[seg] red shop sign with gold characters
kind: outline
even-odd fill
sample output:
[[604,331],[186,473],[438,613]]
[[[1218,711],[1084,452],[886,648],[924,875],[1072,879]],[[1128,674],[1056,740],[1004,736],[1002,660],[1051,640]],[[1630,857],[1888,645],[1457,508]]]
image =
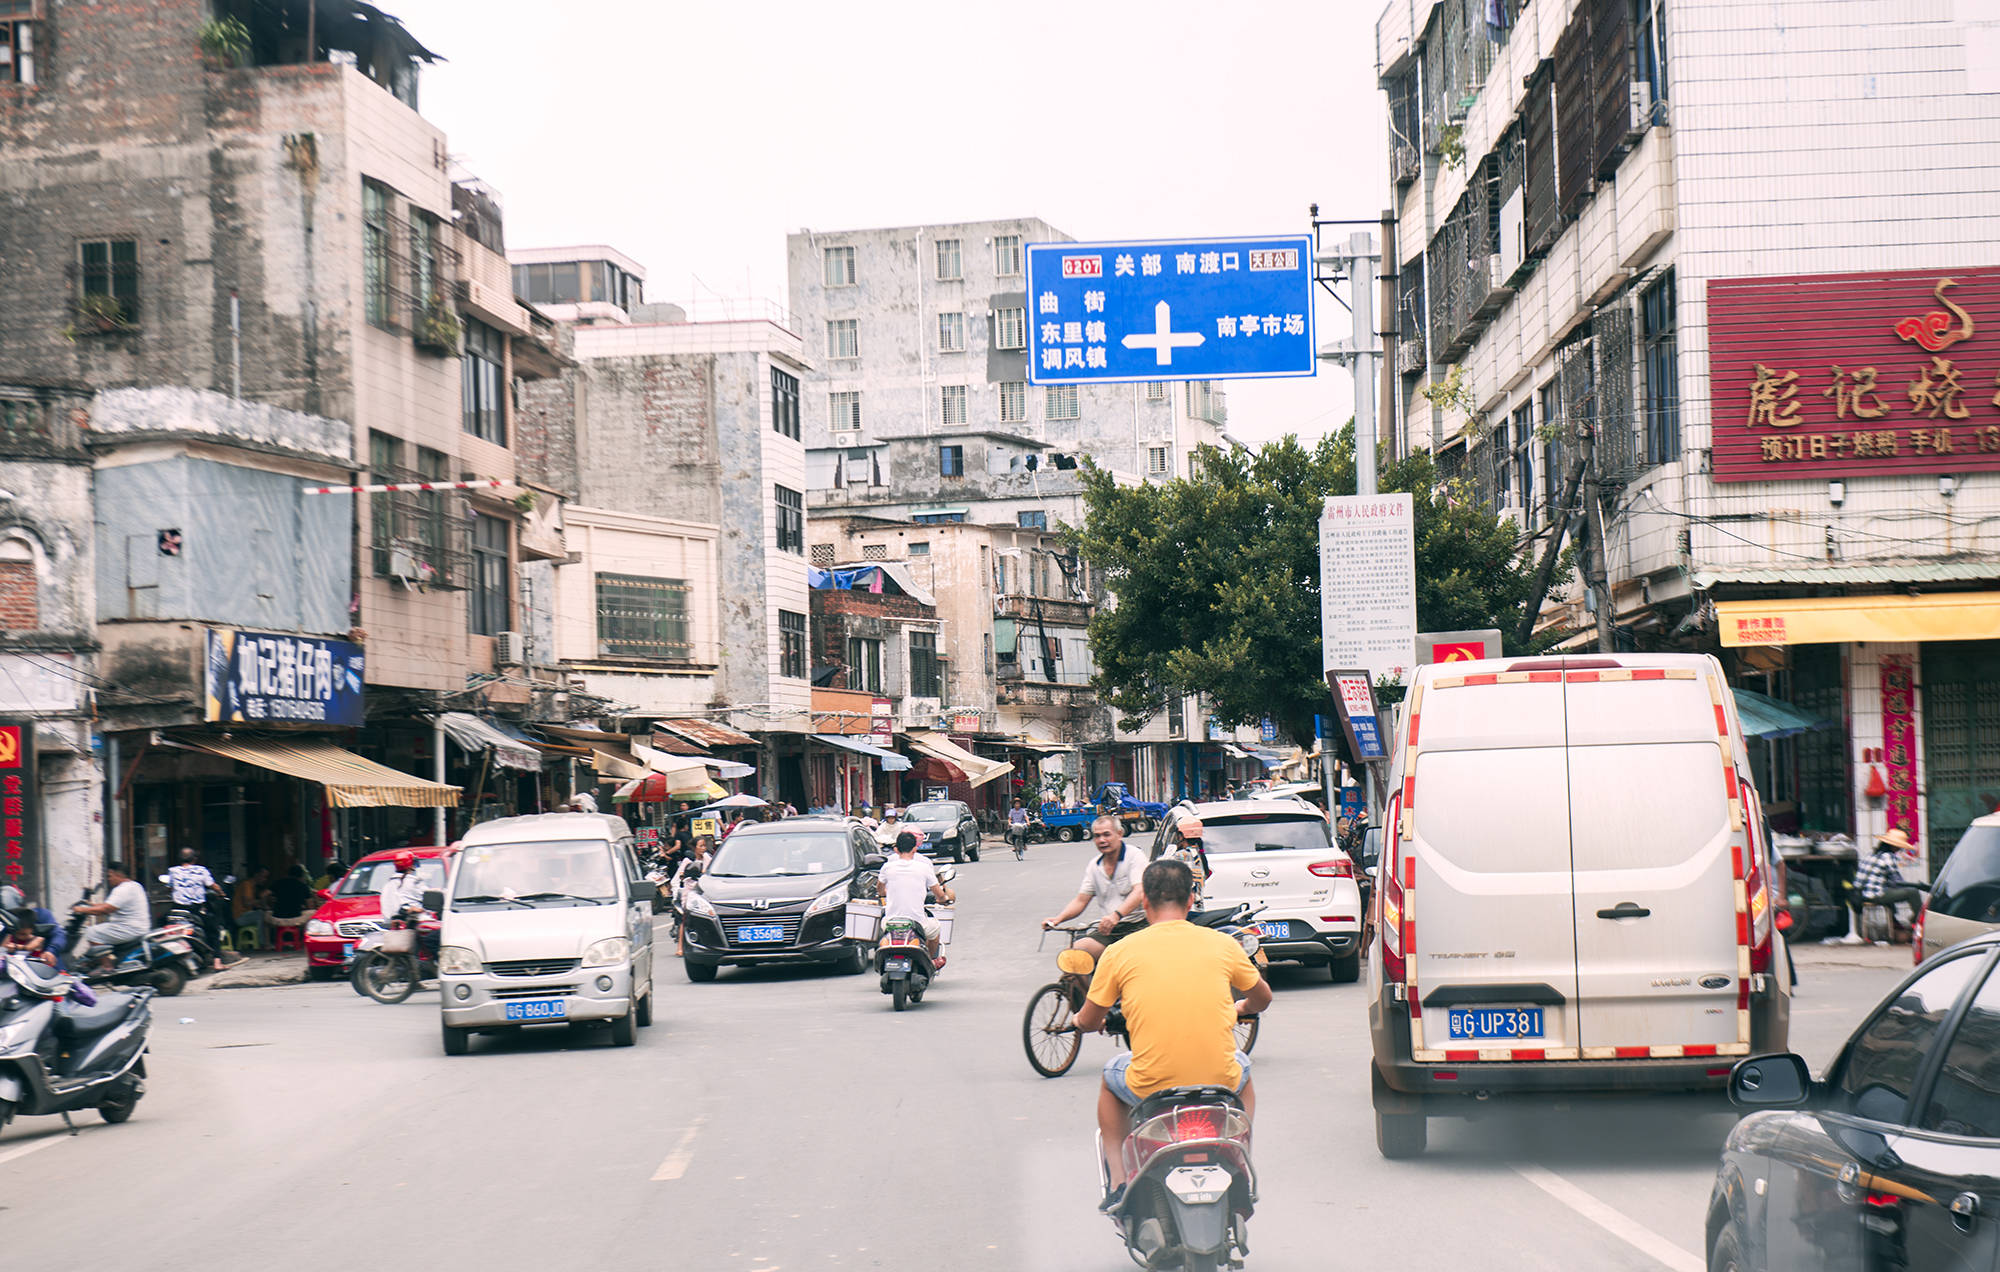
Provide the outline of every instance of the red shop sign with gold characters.
[[2000,470],[2000,268],[1717,279],[1708,284],[1713,437],[1712,472],[1718,482]]
[[37,792],[34,723],[28,720],[0,720],[0,881],[22,888],[30,897],[39,897],[39,800]]

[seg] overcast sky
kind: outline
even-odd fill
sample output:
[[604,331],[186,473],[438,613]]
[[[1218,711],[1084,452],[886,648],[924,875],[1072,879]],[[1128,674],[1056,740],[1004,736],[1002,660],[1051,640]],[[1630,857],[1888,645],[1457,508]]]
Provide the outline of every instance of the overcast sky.
[[[649,300],[683,303],[750,296],[786,303],[786,233],[1037,215],[1079,239],[1304,233],[1313,201],[1327,218],[1376,218],[1387,204],[1383,103],[1372,73],[1375,0],[1275,3],[1264,0],[1097,0],[1016,10],[879,0],[844,6],[776,0],[756,4],[517,0],[377,0],[446,61],[425,74],[422,111],[448,133],[453,155],[501,194],[511,247],[608,243],[645,264]],[[1293,431],[1312,438],[1350,416],[1350,374],[1333,365],[1311,380],[1232,382],[1230,430],[1252,443]],[[1347,311],[1322,298],[1321,341],[1350,334]]]

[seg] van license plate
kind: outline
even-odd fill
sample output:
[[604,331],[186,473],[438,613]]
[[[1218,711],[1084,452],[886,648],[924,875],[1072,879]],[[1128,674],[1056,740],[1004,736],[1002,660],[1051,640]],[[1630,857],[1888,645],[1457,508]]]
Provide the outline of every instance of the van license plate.
[[1541,1039],[1544,1035],[1544,1012],[1542,1008],[1478,1008],[1449,1010],[1448,1029],[1450,1038],[1473,1040],[1496,1039]]
[[1261,937],[1265,939],[1290,939],[1290,923],[1281,922],[1263,922],[1256,925]]
[[785,936],[783,925],[760,925],[758,926],[739,926],[736,932],[737,940],[741,943],[776,942],[783,941]]
[[505,1019],[510,1020],[532,1021],[562,1019],[566,1018],[566,1002],[561,999],[531,1000],[509,1002],[505,1004]]

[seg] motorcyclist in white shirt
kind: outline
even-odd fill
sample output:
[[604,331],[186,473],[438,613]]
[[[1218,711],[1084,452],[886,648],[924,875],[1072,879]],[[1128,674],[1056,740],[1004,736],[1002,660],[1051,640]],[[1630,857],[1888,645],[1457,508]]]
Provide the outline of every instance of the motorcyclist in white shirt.
[[927,912],[926,896],[944,905],[952,905],[954,893],[939,880],[934,864],[928,859],[917,854],[917,834],[907,830],[899,833],[895,841],[896,856],[878,869],[877,897],[884,903],[884,920],[907,919],[916,922],[925,934],[927,950],[934,962],[939,959],[941,924]]
[[413,851],[398,852],[394,860],[397,873],[384,887],[380,895],[380,914],[385,922],[402,916],[413,909],[420,916],[424,910],[423,899],[424,888],[416,872],[417,858]]

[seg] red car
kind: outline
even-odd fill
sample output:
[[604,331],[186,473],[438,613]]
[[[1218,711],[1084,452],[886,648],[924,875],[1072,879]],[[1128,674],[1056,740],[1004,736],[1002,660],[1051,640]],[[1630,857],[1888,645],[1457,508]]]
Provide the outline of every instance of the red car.
[[306,925],[305,938],[309,975],[314,979],[329,979],[343,973],[361,937],[381,927],[380,891],[395,874],[394,858],[405,850],[418,857],[417,872],[424,889],[443,889],[448,862],[457,847],[429,847],[384,850],[364,856],[334,887]]

